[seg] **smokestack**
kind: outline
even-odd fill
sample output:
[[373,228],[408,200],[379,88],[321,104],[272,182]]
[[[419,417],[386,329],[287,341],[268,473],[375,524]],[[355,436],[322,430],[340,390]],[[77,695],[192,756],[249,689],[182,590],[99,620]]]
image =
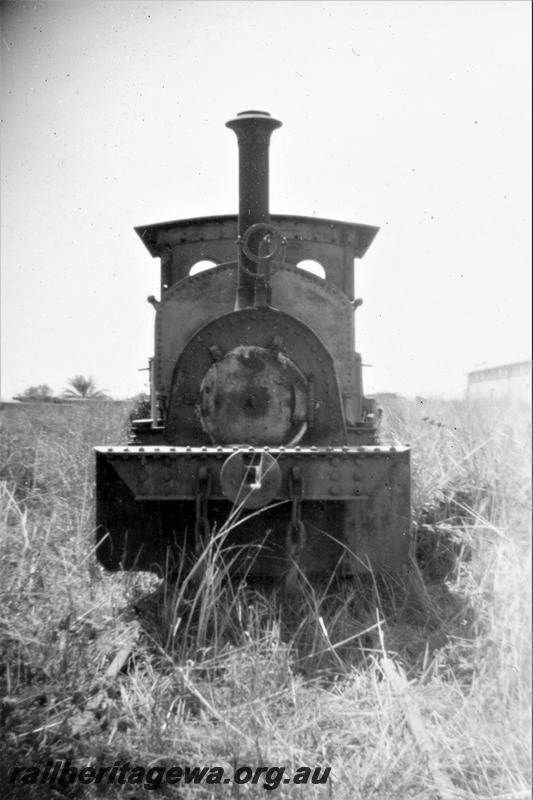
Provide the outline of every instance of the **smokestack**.
[[[281,126],[281,122],[271,117],[267,112],[257,111],[244,111],[225,124],[237,134],[239,153],[239,204],[238,235],[242,238],[249,227],[257,223],[269,223],[269,152],[270,136],[275,129]],[[238,280],[236,303],[236,310],[254,305],[254,294],[255,282],[253,276],[246,271],[257,272],[257,264],[246,256],[241,249],[239,253]],[[250,244],[253,251],[258,252],[259,243],[251,240]]]

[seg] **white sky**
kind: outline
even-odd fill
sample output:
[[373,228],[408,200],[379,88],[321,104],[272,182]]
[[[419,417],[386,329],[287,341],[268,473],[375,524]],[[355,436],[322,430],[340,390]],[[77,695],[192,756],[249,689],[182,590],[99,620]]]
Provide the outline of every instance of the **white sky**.
[[525,2],[138,2],[3,3],[2,274],[2,398],[7,398],[32,384],[49,383],[58,393],[75,373],[91,375],[116,398],[143,390],[147,373],[137,371],[152,353],[153,310],[144,299],[159,288],[159,261],[151,258],[132,228],[138,224],[237,211],[237,150],[235,136],[223,123],[248,107],[266,110],[285,124],[273,134],[271,150],[271,211],[333,218],[382,226],[365,259],[356,262],[357,292],[366,302],[357,312],[358,348],[364,356],[366,389],[418,394],[462,393],[467,369],[529,357],[530,301],[531,4]]

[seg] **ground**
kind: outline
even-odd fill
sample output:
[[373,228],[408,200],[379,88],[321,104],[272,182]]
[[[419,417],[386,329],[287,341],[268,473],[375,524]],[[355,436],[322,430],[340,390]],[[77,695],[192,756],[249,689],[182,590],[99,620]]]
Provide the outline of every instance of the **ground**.
[[[117,797],[227,798],[260,796],[380,800],[448,798],[516,800],[530,796],[530,566],[529,413],[527,408],[464,402],[388,399],[383,418],[383,442],[412,446],[414,542],[411,562],[393,575],[310,586],[285,606],[274,586],[232,586],[209,556],[201,586],[174,589],[145,574],[104,574],[93,553],[93,445],[125,441],[129,409],[109,403],[60,406],[5,407],[1,412],[0,449],[1,732],[1,795],[8,798]],[[140,784],[60,782],[32,785],[28,765],[43,766],[62,759],[80,768],[129,764],[153,769]],[[194,783],[190,773],[169,785],[160,768],[210,768],[202,782]],[[297,784],[298,768],[327,769],[324,783]],[[21,768],[14,783],[8,783],[17,764]]]

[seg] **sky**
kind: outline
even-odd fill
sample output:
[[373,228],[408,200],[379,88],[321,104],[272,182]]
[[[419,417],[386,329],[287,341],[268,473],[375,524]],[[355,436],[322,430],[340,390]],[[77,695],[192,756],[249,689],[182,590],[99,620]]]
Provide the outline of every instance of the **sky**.
[[238,112],[250,108],[268,111],[284,125],[273,134],[270,155],[270,212],[319,216],[381,227],[365,258],[356,261],[356,294],[365,300],[356,313],[357,349],[363,354],[365,390],[425,395],[461,396],[469,369],[530,358],[531,200],[531,5],[527,2],[344,2],[158,1],[70,2],[4,2],[2,8],[1,297],[1,397],[6,400],[31,385],[47,383],[59,394],[74,374],[90,375],[114,397],[129,397],[146,388],[146,361],[152,354],[154,312],[145,297],[159,294],[159,259],[152,259],[132,227],[167,220],[237,212],[237,148],[234,134],[223,125]]

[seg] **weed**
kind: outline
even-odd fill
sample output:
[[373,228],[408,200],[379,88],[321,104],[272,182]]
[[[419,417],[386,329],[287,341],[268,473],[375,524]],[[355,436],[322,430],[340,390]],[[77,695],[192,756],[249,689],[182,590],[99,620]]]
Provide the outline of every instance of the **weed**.
[[[207,545],[196,573],[172,584],[144,574],[105,574],[94,559],[92,446],[125,441],[129,409],[111,404],[50,405],[5,411],[0,444],[0,577],[2,772],[4,783],[12,766],[66,758],[79,765],[109,765],[118,760],[144,765],[280,765],[292,771],[301,765],[332,766],[330,786],[279,785],[276,796],[347,800],[397,798],[526,798],[529,794],[530,559],[529,422],[525,410],[440,401],[419,403],[397,400],[384,411],[383,439],[392,444],[411,442],[413,465],[413,514],[416,539],[411,562],[395,574],[304,583],[300,596],[285,602],[276,587],[231,579],[220,557],[223,529]],[[5,786],[4,797],[145,797],[155,792],[102,786]],[[160,787],[155,794],[176,798],[253,797],[265,791],[253,785]]]

